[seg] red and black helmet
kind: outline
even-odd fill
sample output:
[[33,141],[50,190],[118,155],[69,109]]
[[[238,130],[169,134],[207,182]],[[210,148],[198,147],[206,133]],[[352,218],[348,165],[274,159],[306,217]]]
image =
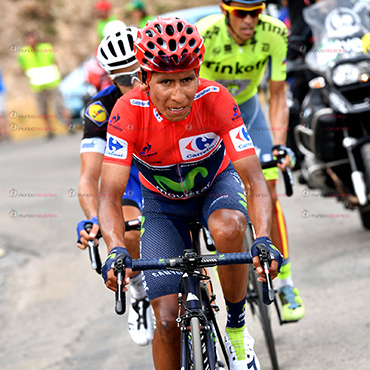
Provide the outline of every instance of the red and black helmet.
[[195,69],[198,70],[203,60],[205,50],[203,40],[196,27],[182,18],[173,17],[165,18],[158,17],[156,20],[148,22],[144,28],[138,31],[138,37],[135,42],[135,55],[143,70],[150,72],[159,72],[163,73],[170,72],[181,72]]

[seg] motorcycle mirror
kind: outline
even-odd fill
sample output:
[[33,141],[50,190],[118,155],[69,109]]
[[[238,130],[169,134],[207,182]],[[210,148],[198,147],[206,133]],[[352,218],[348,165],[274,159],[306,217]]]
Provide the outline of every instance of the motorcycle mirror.
[[312,89],[320,89],[324,87],[325,87],[325,79],[322,77],[317,77],[309,81],[309,87]]

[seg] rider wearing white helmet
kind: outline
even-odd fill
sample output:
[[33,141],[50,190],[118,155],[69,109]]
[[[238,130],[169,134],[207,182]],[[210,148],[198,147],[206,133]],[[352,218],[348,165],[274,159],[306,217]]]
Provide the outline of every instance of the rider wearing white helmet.
[[[78,239],[78,248],[86,249],[89,240],[93,240],[97,243],[96,235],[99,231],[99,225],[97,217],[98,201],[98,187],[104,153],[106,146],[115,148],[117,144],[112,141],[106,143],[108,121],[113,124],[118,121],[120,117],[109,117],[114,105],[121,96],[139,85],[137,74],[139,70],[139,64],[136,59],[133,48],[138,29],[133,27],[125,29],[122,25],[104,38],[98,47],[97,58],[100,65],[107,73],[113,84],[97,94],[87,103],[83,119],[84,133],[80,148],[81,162],[81,172],[78,191],[80,204],[87,219],[79,222],[77,229]],[[140,345],[146,345],[150,343],[153,337],[153,328],[150,305],[142,284],[141,273],[131,277],[130,291],[131,295],[131,305],[129,315],[129,332],[134,342]],[[142,198],[137,169],[132,164],[129,182],[122,198],[122,211],[126,220],[135,219],[141,215]],[[132,256],[139,257],[140,231],[130,231],[125,234],[125,240]],[[93,227],[88,235],[84,229],[86,222],[93,222]]]

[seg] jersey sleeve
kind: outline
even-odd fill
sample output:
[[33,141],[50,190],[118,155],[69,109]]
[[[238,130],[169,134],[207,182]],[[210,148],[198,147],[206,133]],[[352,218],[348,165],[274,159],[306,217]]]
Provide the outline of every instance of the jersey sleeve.
[[119,99],[114,106],[108,121],[107,132],[107,137],[106,148],[103,161],[107,163],[112,163],[127,166],[131,166],[132,156],[134,149],[134,145],[136,140],[134,126],[135,128],[135,114],[132,107],[129,106],[129,101]]
[[271,80],[276,81],[282,81],[286,80],[287,73],[286,70],[286,59],[288,46],[287,39],[287,29],[284,23],[275,18],[274,22],[278,24],[276,25],[281,28],[281,32],[277,33],[273,33],[276,38],[275,42],[273,43],[274,47],[271,53],[270,62],[271,62],[270,71],[270,76]]
[[252,140],[243,121],[239,107],[227,89],[222,87],[218,98],[215,103],[214,110],[214,115],[216,118],[216,126],[220,135],[224,142],[228,156],[233,161],[252,155],[256,154]]

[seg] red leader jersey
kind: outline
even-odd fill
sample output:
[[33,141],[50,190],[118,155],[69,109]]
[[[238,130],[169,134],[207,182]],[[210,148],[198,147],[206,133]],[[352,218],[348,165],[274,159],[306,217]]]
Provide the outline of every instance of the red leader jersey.
[[255,154],[253,143],[246,129],[237,104],[226,88],[216,82],[200,79],[200,85],[196,93],[191,110],[187,117],[181,121],[170,121],[163,117],[151,102],[146,93],[137,88],[132,90],[118,99],[111,113],[108,124],[107,144],[104,158],[104,162],[130,166],[132,160],[139,171],[142,184],[149,189],[158,192],[171,199],[184,199],[199,195],[208,190],[217,175],[227,167],[231,161]]

